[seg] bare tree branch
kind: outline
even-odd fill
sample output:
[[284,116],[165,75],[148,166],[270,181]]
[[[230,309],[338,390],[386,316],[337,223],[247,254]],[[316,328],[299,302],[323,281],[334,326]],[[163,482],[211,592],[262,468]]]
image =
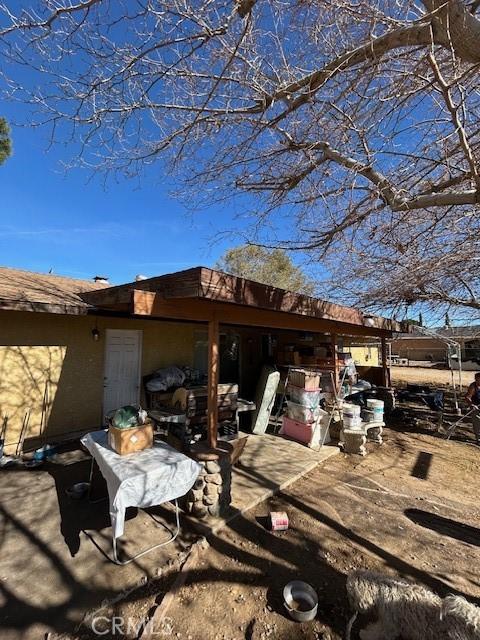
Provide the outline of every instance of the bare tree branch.
[[418,304],[438,309],[447,304],[476,310],[480,292],[476,285],[479,257],[480,169],[480,22],[476,0],[384,0],[377,2],[341,0],[285,1],[225,0],[135,0],[27,0],[19,10],[16,0],[0,0],[0,48],[4,98],[23,102],[28,125],[50,127],[50,141],[68,143],[73,161],[94,173],[140,175],[154,165],[172,173],[181,184],[178,195],[194,208],[215,202],[226,209],[236,197],[250,241],[302,251],[314,266],[320,261],[331,277],[331,295],[340,292],[348,269],[349,297],[364,305],[379,305],[389,309]]

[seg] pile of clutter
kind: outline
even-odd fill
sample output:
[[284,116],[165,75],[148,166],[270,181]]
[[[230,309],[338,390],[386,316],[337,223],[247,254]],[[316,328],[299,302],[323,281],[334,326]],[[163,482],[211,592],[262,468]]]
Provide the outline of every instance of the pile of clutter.
[[34,469],[38,467],[57,453],[57,449],[54,445],[46,444],[33,452],[35,453],[25,455],[23,451],[23,445],[25,436],[28,429],[28,424],[30,415],[28,411],[24,419],[19,441],[16,448],[15,454],[9,455],[5,453],[5,443],[8,421],[8,417],[4,416],[0,432],[0,469]]
[[367,439],[378,444],[383,444],[382,434],[384,425],[384,401],[374,398],[367,398],[367,407],[362,409],[361,406],[351,403],[340,401],[342,420],[342,428],[340,432],[340,438],[339,445],[343,448],[344,452],[353,454],[366,455],[367,451],[365,446]]
[[320,402],[323,397],[321,385],[321,373],[300,369],[290,370],[287,389],[288,398],[286,413],[283,417],[280,433],[307,445],[312,448],[317,449],[324,444],[330,441],[328,430],[329,422],[329,413],[320,407]]
[[202,384],[204,377],[198,370],[187,366],[182,367],[174,366],[160,368],[154,372],[146,383],[146,389],[150,392],[159,392],[166,391],[173,388],[194,386]]

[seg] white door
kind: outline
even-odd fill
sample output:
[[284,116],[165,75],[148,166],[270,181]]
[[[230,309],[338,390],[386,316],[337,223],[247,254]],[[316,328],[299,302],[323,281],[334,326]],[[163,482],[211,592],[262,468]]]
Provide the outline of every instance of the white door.
[[140,382],[142,338],[142,331],[132,330],[106,330],[106,340],[104,374],[104,387],[103,416],[112,410],[117,409],[125,405],[137,405],[140,400]]

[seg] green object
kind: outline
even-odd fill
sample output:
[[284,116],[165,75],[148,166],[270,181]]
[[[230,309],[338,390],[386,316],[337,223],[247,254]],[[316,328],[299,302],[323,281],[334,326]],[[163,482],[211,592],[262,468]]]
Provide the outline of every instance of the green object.
[[115,427],[121,429],[125,429],[133,427],[138,425],[138,408],[130,405],[128,405],[118,409],[114,411],[111,417],[111,424]]

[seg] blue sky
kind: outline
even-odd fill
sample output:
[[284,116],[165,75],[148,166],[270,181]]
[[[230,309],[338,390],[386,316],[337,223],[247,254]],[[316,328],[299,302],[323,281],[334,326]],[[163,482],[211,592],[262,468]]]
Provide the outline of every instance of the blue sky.
[[[114,284],[133,280],[136,274],[155,275],[199,265],[211,265],[233,242],[225,240],[212,242],[226,214],[224,210],[215,208],[193,215],[169,195],[172,185],[157,177],[162,171],[161,166],[154,167],[141,181],[133,179],[111,180],[104,186],[104,175],[91,180],[86,170],[77,169],[64,173],[61,162],[71,158],[71,149],[57,146],[47,152],[47,130],[12,127],[14,154],[0,169],[1,200],[0,219],[0,265],[46,272],[52,269],[54,273],[88,279],[97,274],[107,275]],[[3,105],[0,113],[12,121],[15,116],[10,105]]]

